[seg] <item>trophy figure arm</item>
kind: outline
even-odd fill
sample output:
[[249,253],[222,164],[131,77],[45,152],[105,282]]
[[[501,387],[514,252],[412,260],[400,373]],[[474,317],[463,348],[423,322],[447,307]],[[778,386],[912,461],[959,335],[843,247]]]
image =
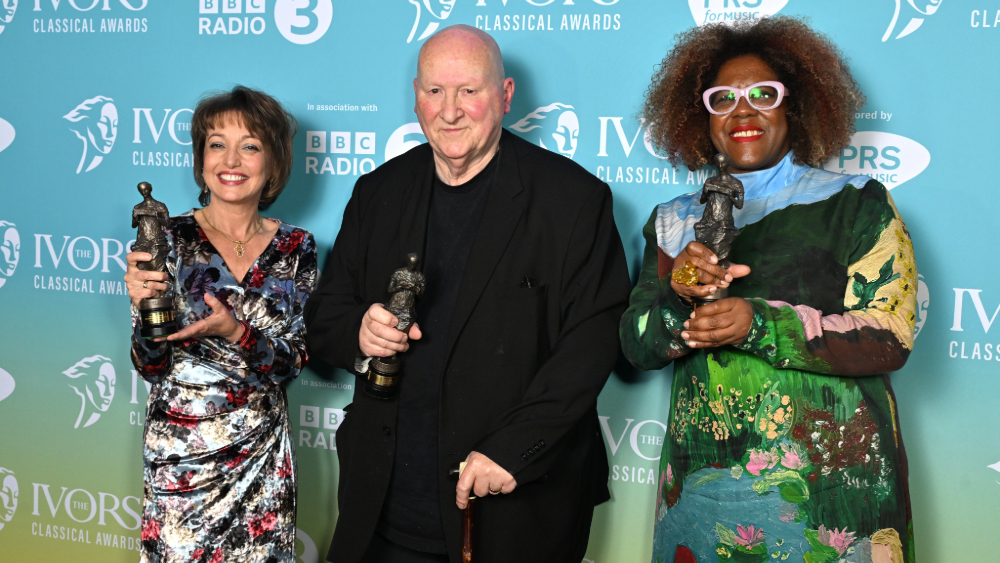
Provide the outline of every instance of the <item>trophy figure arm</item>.
[[737,209],[741,209],[743,204],[743,191],[742,186],[726,185],[719,185],[717,191],[727,196],[728,198]]
[[390,293],[395,293],[403,288],[402,282],[404,277],[400,275],[399,272],[395,272],[391,277],[387,291]]
[[[917,272],[910,238],[884,187],[878,185],[879,194],[873,195],[859,207],[854,234],[846,236],[843,245],[851,249],[845,283],[844,312],[836,314],[827,314],[815,308],[778,300],[748,299],[755,312],[749,334],[739,348],[757,355],[775,367],[842,376],[867,376],[884,374],[902,368],[913,346],[913,321],[916,309]],[[885,217],[893,218],[880,229],[860,228],[866,222],[882,222]],[[862,191],[872,192],[873,179]]]
[[733,204],[736,209],[742,209],[744,206],[744,197],[742,193],[738,194],[733,200]]

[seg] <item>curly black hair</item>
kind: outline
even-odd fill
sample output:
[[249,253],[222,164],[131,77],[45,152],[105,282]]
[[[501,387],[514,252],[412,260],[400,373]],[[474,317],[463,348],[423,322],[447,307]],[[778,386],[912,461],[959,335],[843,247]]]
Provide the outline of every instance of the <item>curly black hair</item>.
[[716,152],[709,133],[709,114],[702,101],[702,93],[712,86],[721,67],[729,60],[745,55],[755,55],[775,72],[790,94],[784,101],[787,106],[788,135],[795,161],[816,167],[846,146],[855,130],[855,113],[865,105],[865,98],[851,74],[842,54],[829,38],[815,31],[800,19],[776,16],[729,25],[715,24],[686,31],[676,36],[676,43],[656,71],[646,95],[642,115],[650,123],[649,132],[654,145],[667,156],[673,166],[683,164],[690,168],[701,168]]

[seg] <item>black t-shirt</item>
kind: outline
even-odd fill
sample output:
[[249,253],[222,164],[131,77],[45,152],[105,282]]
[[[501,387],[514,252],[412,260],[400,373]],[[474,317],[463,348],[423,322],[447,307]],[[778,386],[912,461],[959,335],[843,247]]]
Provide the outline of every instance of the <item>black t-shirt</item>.
[[496,172],[498,158],[495,154],[486,167],[472,179],[460,186],[450,186],[435,177],[429,210],[427,234],[421,269],[427,282],[425,291],[416,304],[417,323],[422,331],[422,340],[410,342],[410,349],[402,356],[404,377],[401,382],[397,420],[396,446],[393,472],[377,531],[391,541],[408,548],[429,553],[446,553],[440,510],[439,472],[444,471],[438,464],[439,405],[448,336],[458,291],[475,234]]

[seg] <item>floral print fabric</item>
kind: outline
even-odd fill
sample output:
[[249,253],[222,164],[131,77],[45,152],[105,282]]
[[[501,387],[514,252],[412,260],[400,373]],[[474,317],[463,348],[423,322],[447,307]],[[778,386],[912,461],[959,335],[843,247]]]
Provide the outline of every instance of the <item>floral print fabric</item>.
[[670,418],[662,452],[656,505],[653,562],[679,563],[792,561],[810,563],[914,563],[906,458],[898,428],[895,401],[887,373],[901,368],[912,349],[917,274],[909,235],[886,189],[877,181],[804,168],[779,179],[786,181],[733,213],[740,231],[729,260],[751,266],[751,274],[732,283],[730,295],[747,298],[754,310],[752,327],[742,344],[711,349],[688,349],[680,335],[692,309],[669,288],[674,258],[692,238],[691,225],[699,219],[698,194],[688,194],[657,207],[643,232],[647,242],[640,278],[620,327],[625,356],[642,369],[658,369],[673,363]]
[[317,280],[317,260],[313,238],[307,231],[282,223],[274,238],[240,282],[236,280],[195,220],[192,211],[172,219],[168,235],[172,250],[167,260],[174,287],[168,292],[181,327],[212,315],[202,296],[210,292],[228,307],[246,331],[234,345],[219,336],[159,344],[139,338],[137,311],[133,308],[132,360],[139,374],[151,385],[144,434],[144,506],[142,522],[142,561],[152,563],[185,562],[295,562],[295,460],[284,384],[296,377],[307,361],[302,309]]

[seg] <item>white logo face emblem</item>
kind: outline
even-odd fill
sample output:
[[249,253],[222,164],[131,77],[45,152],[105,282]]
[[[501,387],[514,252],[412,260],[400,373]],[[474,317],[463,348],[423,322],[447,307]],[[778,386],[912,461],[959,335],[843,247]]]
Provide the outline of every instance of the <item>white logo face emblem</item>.
[[[74,124],[71,129],[83,143],[83,152],[76,172],[89,171],[97,167],[101,162],[104,156],[110,153],[116,139],[118,126],[118,112],[111,99],[103,96],[98,96],[84,101],[63,117]],[[84,171],[89,148],[97,152]]]
[[[15,137],[15,128],[8,122],[0,117],[0,153],[9,146],[10,146]],[[2,26],[0,26],[0,31],[2,31]]]
[[116,377],[113,366],[107,357],[97,355],[83,359],[67,370],[62,373],[74,380],[69,384],[80,397],[81,401],[80,413],[73,428],[87,427],[98,421],[102,413],[107,411],[111,404],[114,397]]
[[7,24],[11,23],[17,8],[18,0],[2,0],[2,4],[0,4],[0,33],[2,33]]
[[443,21],[447,19],[454,9],[455,0],[408,0],[410,4],[414,5],[416,9],[415,21],[407,39],[407,43],[411,43],[414,39],[417,31],[421,23],[422,16],[427,15],[424,21],[429,21],[421,34],[416,39],[420,42],[435,32]]
[[277,0],[274,9],[275,24],[282,35],[288,40],[296,44],[303,45],[315,42],[325,34],[331,25],[333,13],[332,0]]
[[916,141],[896,134],[874,131],[859,131],[853,136],[850,144],[841,151],[840,155],[833,157],[824,164],[824,169],[851,175],[867,175],[879,181],[891,190],[920,174],[930,164],[931,156],[928,150]]
[[573,106],[559,103],[554,103],[549,105],[538,108],[513,125],[511,129],[524,133],[532,132],[524,137],[542,147],[552,151],[560,153],[572,159],[577,148],[579,132],[579,119],[573,110]]
[[[311,538],[303,530],[296,528],[296,555],[296,561],[303,563],[319,563],[319,555],[317,547]],[[302,550],[300,554],[298,547],[300,541],[302,545]]]
[[918,274],[918,282],[916,312],[916,318],[914,330],[914,339],[916,339],[921,331],[926,321],[929,307],[929,291],[924,281],[923,276]]
[[698,26],[716,23],[732,24],[741,20],[752,19],[756,20],[776,14],[787,4],[788,0],[688,0],[689,6],[695,21]]
[[0,467],[0,531],[8,523],[12,520],[17,509],[19,489],[18,484],[13,472],[5,468]]
[[0,367],[0,401],[2,401],[11,395],[15,388],[15,381],[11,375]]
[[[937,11],[943,0],[906,0],[910,7],[904,7],[902,0],[895,0],[895,11],[888,27],[881,41],[886,42],[890,37],[897,23],[905,20],[909,17],[908,22],[895,39],[899,39],[912,33],[918,29],[922,24],[924,20],[924,16],[931,16]],[[900,19],[901,11],[903,12],[903,16],[902,20]]]
[[[385,160],[387,161],[408,151],[413,148],[427,141],[418,122],[406,124],[396,129],[388,139],[385,151]],[[419,135],[421,139],[405,139],[410,135]]]
[[19,234],[14,224],[6,221],[0,220],[0,289],[6,283],[7,279],[13,275],[17,266],[19,261],[20,241]]

